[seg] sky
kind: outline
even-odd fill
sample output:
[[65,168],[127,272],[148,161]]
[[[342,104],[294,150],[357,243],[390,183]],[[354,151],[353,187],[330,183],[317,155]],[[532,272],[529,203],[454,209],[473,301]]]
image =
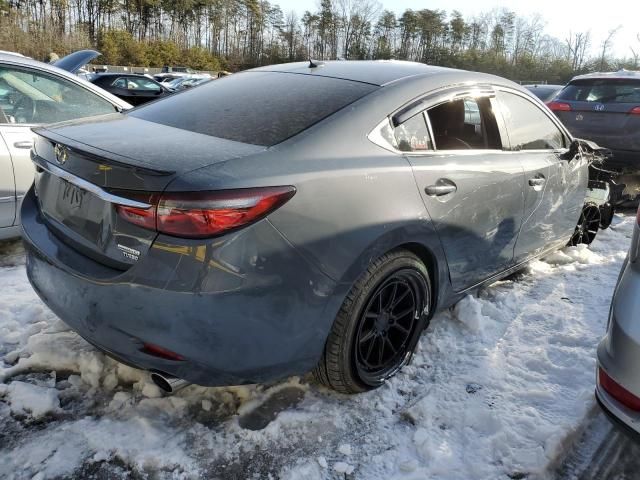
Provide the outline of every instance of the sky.
[[[640,50],[640,42],[636,37],[640,30],[640,0],[585,0],[581,1],[571,0],[516,0],[501,3],[494,0],[378,0],[384,8],[399,13],[409,8],[416,10],[425,8],[446,10],[450,12],[456,9],[462,12],[465,17],[471,16],[497,8],[507,8],[519,15],[528,16],[539,13],[547,23],[545,32],[562,40],[567,38],[569,31],[591,31],[591,48],[593,55],[599,50],[609,31],[622,26],[614,38],[613,52],[616,56],[625,57],[632,56],[629,47],[633,47],[636,51]],[[318,10],[319,0],[274,0],[284,12],[295,11],[301,16],[305,10]]]

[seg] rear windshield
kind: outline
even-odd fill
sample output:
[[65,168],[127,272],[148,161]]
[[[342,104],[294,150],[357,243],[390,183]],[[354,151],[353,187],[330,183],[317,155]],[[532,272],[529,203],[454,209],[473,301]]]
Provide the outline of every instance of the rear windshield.
[[571,83],[562,91],[558,97],[559,100],[592,102],[605,103],[640,103],[640,80],[636,79],[589,79],[587,80],[577,80]]
[[363,83],[310,75],[269,72],[244,72],[209,82],[193,89],[144,106],[130,112],[131,116],[174,127],[225,139],[262,146],[275,145],[298,133],[376,89],[373,85]]

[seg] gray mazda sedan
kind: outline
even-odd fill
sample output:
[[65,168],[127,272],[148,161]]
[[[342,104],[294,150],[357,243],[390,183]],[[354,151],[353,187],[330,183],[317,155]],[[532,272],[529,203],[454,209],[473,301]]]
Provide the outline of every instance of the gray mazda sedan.
[[169,392],[179,384],[220,385],[265,382],[313,370],[319,381],[341,392],[358,392],[377,387],[407,363],[433,312],[450,306],[469,291],[522,268],[528,262],[567,244],[581,216],[588,180],[588,160],[578,143],[540,101],[511,81],[488,75],[397,61],[311,62],[264,67],[243,72],[129,111],[37,129],[39,137],[31,154],[38,174],[22,208],[23,233],[28,253],[27,272],[34,289],[56,314],[92,344],[122,362],[152,371],[156,383]]

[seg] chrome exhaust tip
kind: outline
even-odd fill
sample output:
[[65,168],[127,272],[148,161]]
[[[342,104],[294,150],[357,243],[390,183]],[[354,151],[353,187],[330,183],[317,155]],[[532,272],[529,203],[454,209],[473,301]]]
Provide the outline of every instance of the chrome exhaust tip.
[[151,372],[151,379],[154,383],[157,386],[163,391],[168,394],[172,394],[176,392],[189,385],[191,383],[185,380],[170,376],[167,376],[157,372]]

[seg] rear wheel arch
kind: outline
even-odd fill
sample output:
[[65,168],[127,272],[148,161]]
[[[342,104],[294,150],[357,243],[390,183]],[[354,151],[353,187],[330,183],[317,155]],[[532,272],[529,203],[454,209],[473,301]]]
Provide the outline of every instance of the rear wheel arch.
[[347,284],[351,287],[369,267],[373,263],[384,256],[392,252],[400,250],[406,250],[417,256],[425,266],[428,272],[431,287],[430,296],[432,303],[430,310],[429,317],[431,317],[439,302],[438,295],[443,284],[439,268],[443,266],[438,259],[436,249],[440,244],[430,245],[414,239],[410,241],[393,243],[381,238],[380,240],[366,250],[346,271],[340,283]]
[[429,293],[432,302],[428,316],[431,317],[436,309],[438,298],[437,294],[439,290],[440,283],[438,273],[438,260],[432,251],[422,243],[414,242],[398,245],[392,250],[408,250],[419,258],[426,267],[429,277],[431,290]]

